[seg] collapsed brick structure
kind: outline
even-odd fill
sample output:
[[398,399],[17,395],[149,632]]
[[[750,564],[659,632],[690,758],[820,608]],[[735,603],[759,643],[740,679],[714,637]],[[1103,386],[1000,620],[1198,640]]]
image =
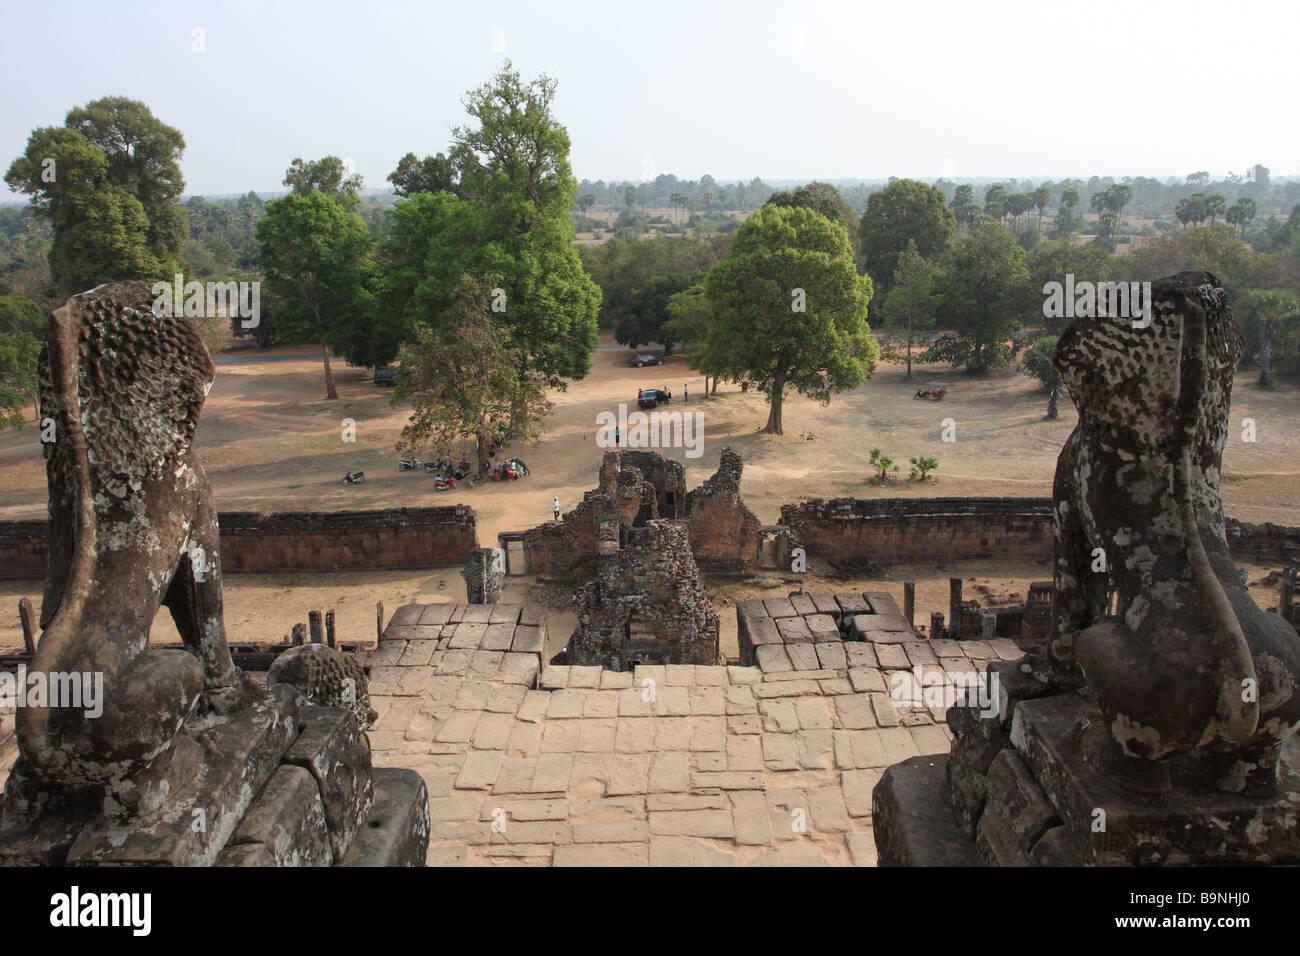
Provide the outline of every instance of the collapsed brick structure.
[[691,544],[696,562],[708,570],[742,572],[757,567],[761,524],[757,517],[746,507],[740,494],[740,482],[743,466],[739,455],[729,448],[723,448],[718,470],[698,488],[686,495],[686,511],[689,521]]
[[638,664],[718,664],[719,619],[700,580],[699,570],[691,552],[689,531],[682,522],[655,519],[628,529],[608,520],[601,527],[602,538],[596,577],[577,590],[573,599],[579,611],[579,627],[568,643],[568,663],[580,665],[599,665],[615,671],[631,670]]
[[623,527],[638,526],[655,519],[685,519],[690,530],[689,542],[696,564],[713,571],[744,571],[756,568],[760,522],[744,504],[738,491],[743,466],[737,453],[724,447],[718,471],[699,488],[687,494],[683,465],[652,451],[606,451],[600,468],[599,487],[586,493],[582,502],[558,522],[548,522],[524,533],[523,541],[527,573],[573,578],[591,577],[596,571],[601,522],[615,517]]

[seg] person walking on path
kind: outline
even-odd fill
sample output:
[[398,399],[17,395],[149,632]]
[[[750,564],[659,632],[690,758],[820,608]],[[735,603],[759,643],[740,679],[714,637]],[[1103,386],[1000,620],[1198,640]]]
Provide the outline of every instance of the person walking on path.
[[689,399],[688,382],[683,387],[684,403],[688,403]]
[[558,496],[553,498],[552,507],[554,515],[554,519],[558,522],[560,518],[560,504],[558,500]]

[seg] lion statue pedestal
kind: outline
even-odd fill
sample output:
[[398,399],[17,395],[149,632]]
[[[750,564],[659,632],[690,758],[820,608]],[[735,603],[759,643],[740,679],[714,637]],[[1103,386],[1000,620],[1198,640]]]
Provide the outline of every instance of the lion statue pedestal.
[[[50,554],[41,618],[42,633],[29,671],[103,690],[93,708],[51,699],[19,709],[16,724],[19,752],[0,803],[0,862],[21,865],[424,865],[429,825],[426,786],[414,771],[372,769],[369,745],[357,716],[369,716],[365,687],[350,687],[351,697],[333,700],[344,680],[365,680],[354,661],[311,660],[293,673],[320,676],[319,686],[253,682],[232,662],[223,625],[219,528],[211,490],[192,446],[201,408],[216,374],[193,320],[157,314],[151,286],[137,281],[108,284],[74,297],[52,314],[39,369],[41,413],[54,422],[54,441],[46,445]],[[149,646],[150,626],[164,604],[174,617],[182,647]],[[343,656],[324,647],[306,653]]]
[[[987,668],[996,714],[959,704],[947,712],[954,741],[949,754],[915,758],[887,769],[873,795],[873,829],[882,865],[1210,865],[1300,863],[1300,751],[1294,734],[1300,723],[1300,637],[1288,622],[1257,607],[1241,580],[1228,552],[1219,485],[1234,372],[1242,354],[1241,335],[1218,282],[1209,273],[1184,273],[1153,283],[1149,322],[1113,317],[1076,319],[1061,337],[1054,360],[1080,412],[1079,422],[1059,456],[1055,484],[1054,628],[1042,653]],[[1107,597],[1114,589],[1118,613],[1108,617]]]

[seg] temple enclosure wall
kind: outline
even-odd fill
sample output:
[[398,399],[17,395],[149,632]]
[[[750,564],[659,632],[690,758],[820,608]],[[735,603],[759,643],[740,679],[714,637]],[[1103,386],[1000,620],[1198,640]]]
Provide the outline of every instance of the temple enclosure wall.
[[[305,570],[314,571],[400,569],[463,565],[470,551],[478,546],[475,512],[466,505],[369,511],[274,513],[227,512],[219,515],[222,570],[226,572]],[[40,579],[45,576],[48,547],[45,521],[0,521],[0,579]]]
[[[1049,560],[1053,557],[1052,500],[1048,498],[934,498],[930,499],[821,499],[781,507],[781,523],[791,529],[792,546],[805,547],[810,557],[837,560],[860,560],[878,564],[993,558],[1020,560]],[[1300,557],[1300,529],[1269,524],[1251,525],[1227,518],[1227,538],[1233,553],[1241,559],[1294,560]]]
[[[781,506],[781,524],[791,527],[792,545],[805,547],[813,558],[857,559],[879,564],[994,557],[1029,560],[1050,559],[1053,553],[1050,498],[977,498],[883,499],[818,500]],[[223,570],[230,571],[333,570],[462,566],[471,549],[478,546],[475,514],[470,507],[454,506],[370,511],[266,514],[235,512],[220,514]],[[47,549],[45,521],[0,521],[0,580],[44,578]],[[562,573],[572,570],[564,565],[596,550],[599,502],[588,503],[588,520],[550,524],[536,528],[533,544],[538,553],[554,555],[533,573]],[[1228,518],[1227,537],[1234,554],[1244,560],[1300,562],[1300,528],[1238,522]],[[692,520],[692,537],[702,539],[696,559],[706,568],[723,556],[708,538],[710,527],[719,528],[724,508],[710,509],[701,496],[695,507],[708,521]],[[742,559],[751,561],[750,523],[739,510],[733,518],[737,535],[745,540]]]

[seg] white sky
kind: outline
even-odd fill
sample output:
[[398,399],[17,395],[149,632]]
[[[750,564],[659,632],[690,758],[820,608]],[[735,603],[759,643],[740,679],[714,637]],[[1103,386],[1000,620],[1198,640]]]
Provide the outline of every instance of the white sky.
[[[638,180],[668,171],[688,180],[709,172],[718,180],[916,177],[1182,176],[1202,168],[1217,176],[1262,162],[1277,176],[1300,174],[1300,132],[1296,104],[1300,4],[1294,1],[1213,3],[1196,0],[944,2],[940,0],[745,2],[388,2],[46,2],[11,5],[3,15],[6,83],[0,86],[0,169],[22,151],[31,128],[61,124],[68,108],[108,94],[138,98],[187,138],[184,171],[190,194],[277,190],[290,160],[333,154],[352,159],[369,187],[382,187],[401,154],[445,151],[452,125],[466,121],[460,96],[488,79],[506,56],[528,77],[545,71],[559,80],[556,113],[573,140],[572,165],[578,179]],[[193,52],[193,30],[204,29],[205,53]]]

